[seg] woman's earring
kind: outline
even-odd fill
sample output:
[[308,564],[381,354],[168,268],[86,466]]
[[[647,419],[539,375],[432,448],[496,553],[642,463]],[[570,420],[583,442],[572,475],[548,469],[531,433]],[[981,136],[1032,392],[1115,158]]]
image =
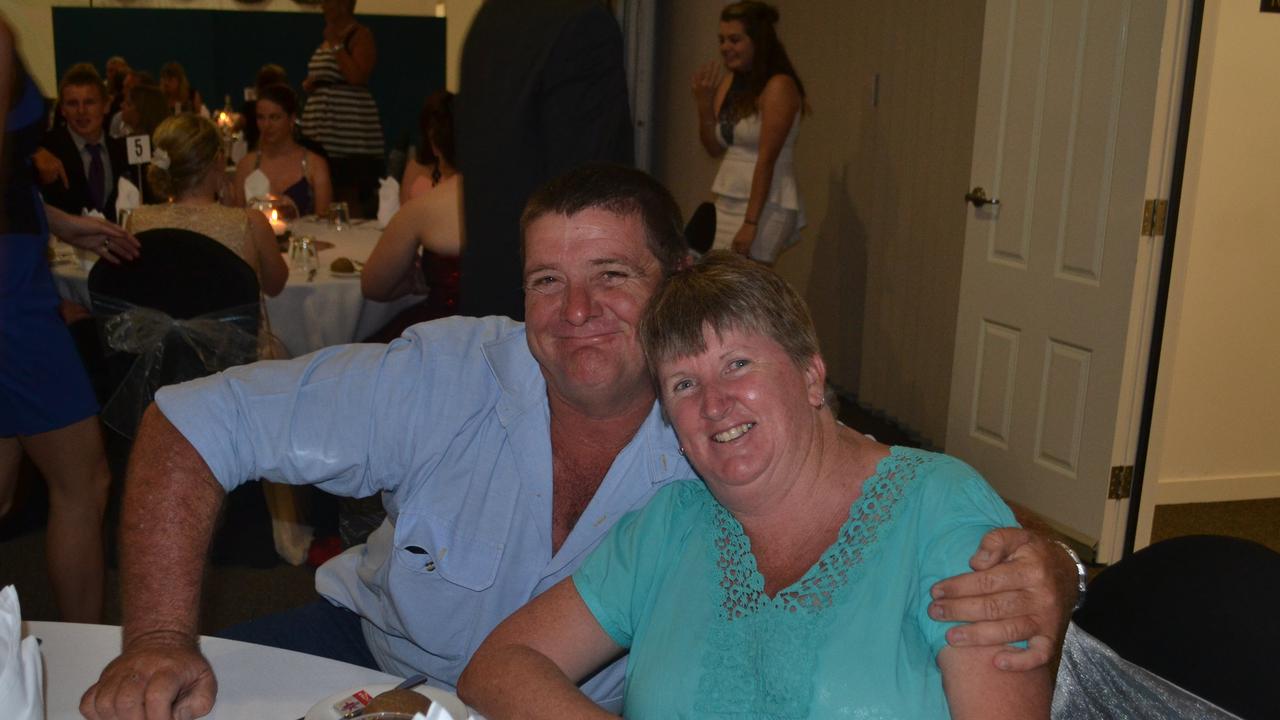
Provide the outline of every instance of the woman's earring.
[[685,449],[682,445],[679,448],[679,452],[683,457],[685,454]]

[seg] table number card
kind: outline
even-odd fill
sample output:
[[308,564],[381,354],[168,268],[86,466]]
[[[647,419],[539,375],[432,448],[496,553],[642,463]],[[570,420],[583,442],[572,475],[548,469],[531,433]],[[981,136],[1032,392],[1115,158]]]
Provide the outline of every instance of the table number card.
[[130,165],[139,165],[151,162],[152,151],[150,135],[130,135],[126,139],[127,160]]

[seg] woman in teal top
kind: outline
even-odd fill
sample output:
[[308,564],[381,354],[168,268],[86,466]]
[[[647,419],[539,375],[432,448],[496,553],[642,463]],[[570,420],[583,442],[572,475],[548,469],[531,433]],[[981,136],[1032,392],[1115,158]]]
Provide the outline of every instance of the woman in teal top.
[[992,527],[1014,524],[1009,510],[971,468],[947,456],[886,446],[838,424],[825,403],[825,369],[807,312],[798,296],[774,273],[732,253],[712,252],[691,270],[675,275],[653,300],[640,331],[663,406],[689,459],[704,481],[680,482],[660,491],[645,508],[623,519],[578,571],[502,623],[479,649],[458,684],[463,698],[489,717],[606,717],[573,685],[604,663],[629,650],[624,714],[631,718],[704,717],[763,718],[1048,718],[1050,687],[1049,671],[1003,672],[991,661],[1000,648],[959,648],[946,645],[946,625],[928,617],[929,589],[935,581],[964,571],[973,545]]

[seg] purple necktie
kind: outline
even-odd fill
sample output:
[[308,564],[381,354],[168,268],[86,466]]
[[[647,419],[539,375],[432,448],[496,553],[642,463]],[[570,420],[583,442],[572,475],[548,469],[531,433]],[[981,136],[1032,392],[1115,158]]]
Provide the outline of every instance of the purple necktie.
[[92,208],[100,212],[103,211],[104,197],[105,171],[101,155],[102,147],[98,142],[85,145],[91,156],[88,174],[89,200]]

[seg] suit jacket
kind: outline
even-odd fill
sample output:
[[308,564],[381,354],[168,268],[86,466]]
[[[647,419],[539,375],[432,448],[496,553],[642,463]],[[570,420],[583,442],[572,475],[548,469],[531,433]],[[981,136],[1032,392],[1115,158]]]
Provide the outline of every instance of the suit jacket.
[[[53,183],[41,186],[40,190],[46,202],[72,215],[80,215],[83,208],[89,207],[89,186],[85,170],[78,150],[66,125],[48,131],[41,144],[62,162],[68,178],[68,186],[64,188],[60,179],[56,179]],[[110,190],[104,202],[103,214],[112,222],[116,221],[115,205],[118,178],[129,171],[124,140],[109,137],[104,128],[103,143],[107,151],[111,167]],[[130,179],[136,183],[136,178],[130,175]]]
[[460,314],[479,316],[495,314],[523,319],[522,267],[520,249],[519,217],[530,193],[543,183],[576,166],[593,161],[633,165],[633,138],[620,28],[604,4],[598,0],[487,0],[476,14],[463,49],[456,114],[457,160],[465,179],[464,206],[466,242],[462,249]]

